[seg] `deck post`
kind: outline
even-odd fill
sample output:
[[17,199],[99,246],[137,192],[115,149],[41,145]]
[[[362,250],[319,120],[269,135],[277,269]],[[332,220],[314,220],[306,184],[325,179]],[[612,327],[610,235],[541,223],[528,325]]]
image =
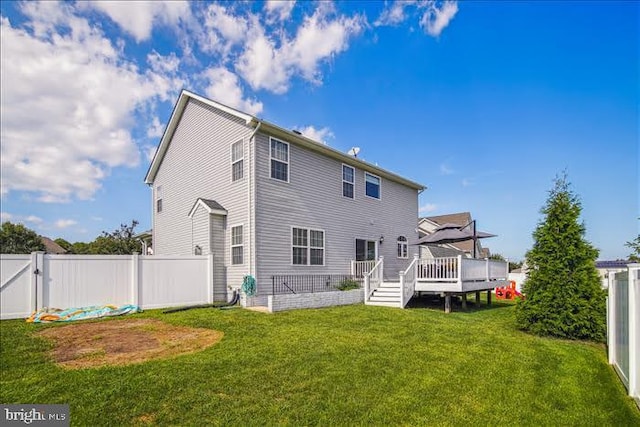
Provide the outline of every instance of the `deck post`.
[[465,291],[462,295],[462,309],[465,310],[467,309],[467,294]]
[[451,311],[451,296],[449,293],[445,293],[445,313],[450,313]]
[[481,293],[480,291],[476,291],[475,294],[475,299],[476,305],[480,306],[480,297]]
[[490,305],[491,305],[492,292],[491,290],[487,290],[487,304]]

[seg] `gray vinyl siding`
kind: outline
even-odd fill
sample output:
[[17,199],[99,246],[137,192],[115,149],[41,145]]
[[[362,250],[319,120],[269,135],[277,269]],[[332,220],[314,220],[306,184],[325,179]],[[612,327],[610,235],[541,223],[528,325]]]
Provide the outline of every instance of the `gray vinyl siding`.
[[[191,99],[186,106],[154,181],[154,186],[162,186],[163,200],[163,211],[158,214],[154,207],[153,224],[154,254],[188,255],[193,253],[192,232],[192,221],[188,214],[198,197],[215,200],[227,210],[228,215],[225,221],[225,228],[231,224],[248,224],[249,215],[248,202],[248,182],[250,159],[248,155],[248,137],[252,130],[243,120]],[[230,260],[230,233],[226,233],[224,244],[224,263],[227,267],[227,284],[234,286],[240,286],[243,277],[248,271],[248,262],[240,266],[232,266]],[[244,178],[235,182],[231,180],[231,144],[244,139]]]
[[209,254],[211,252],[210,241],[210,226],[209,219],[210,215],[208,211],[201,206],[199,206],[194,213],[191,219],[192,225],[192,240],[191,247],[193,252],[196,246],[200,246],[203,255]]
[[[256,210],[255,215],[257,256],[256,265],[259,293],[270,293],[271,276],[277,274],[349,274],[351,260],[355,259],[355,239],[379,240],[384,235],[384,243],[379,246],[379,255],[385,256],[385,278],[398,280],[398,271],[409,265],[410,259],[397,259],[397,236],[404,235],[411,244],[417,240],[418,202],[418,191],[400,184],[381,178],[381,200],[365,197],[364,171],[355,166],[355,177],[354,200],[342,197],[342,162],[330,158],[292,144],[289,145],[289,183],[270,178],[269,137],[258,132],[256,140]],[[292,264],[291,226],[325,230],[325,266],[300,266]],[[417,246],[409,246],[410,258]]]
[[226,240],[225,219],[223,215],[210,215],[210,232],[211,252],[214,258],[213,263],[214,301],[223,301],[227,300],[227,285],[225,255],[225,244]]

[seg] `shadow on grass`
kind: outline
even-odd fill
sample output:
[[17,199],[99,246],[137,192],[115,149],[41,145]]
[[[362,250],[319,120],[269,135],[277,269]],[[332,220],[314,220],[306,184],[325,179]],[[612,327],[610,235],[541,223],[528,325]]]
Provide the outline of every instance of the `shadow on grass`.
[[[496,300],[493,296],[491,305],[487,305],[486,296],[481,297],[480,302],[476,301],[474,297],[468,297],[466,310],[462,308],[462,298],[458,296],[451,296],[451,308],[453,312],[472,312],[484,310],[499,309],[503,309],[511,307],[515,305],[515,301]],[[405,307],[411,309],[429,309],[441,311],[444,311],[445,298],[438,295],[425,294],[418,296],[414,296]]]

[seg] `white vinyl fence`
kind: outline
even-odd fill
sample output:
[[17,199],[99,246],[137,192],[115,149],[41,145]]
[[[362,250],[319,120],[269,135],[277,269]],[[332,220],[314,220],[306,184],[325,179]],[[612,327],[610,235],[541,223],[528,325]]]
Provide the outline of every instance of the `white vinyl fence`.
[[640,406],[640,264],[629,264],[627,271],[609,274],[607,318],[609,363],[613,365],[628,391],[629,395],[636,399],[636,401]]
[[224,299],[227,295],[214,295],[213,280],[213,255],[197,256],[83,255],[50,255],[37,252],[29,255],[0,255],[0,319],[26,318],[34,311],[44,307],[55,308],[64,308],[111,304],[115,305],[134,304],[147,309],[196,304],[210,303],[217,299]]

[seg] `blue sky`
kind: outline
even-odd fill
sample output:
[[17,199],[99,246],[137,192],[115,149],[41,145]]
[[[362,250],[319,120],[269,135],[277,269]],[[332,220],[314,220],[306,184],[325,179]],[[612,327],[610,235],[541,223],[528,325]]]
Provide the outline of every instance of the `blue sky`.
[[640,12],[638,2],[425,2],[241,2],[208,3],[164,2],[1,3],[1,53],[2,219],[23,223],[42,234],[74,241],[91,241],[102,232],[137,218],[140,232],[151,225],[150,192],[142,180],[180,90],[185,88],[289,128],[295,128],[342,151],[359,145],[362,158],[428,186],[419,198],[422,216],[471,211],[480,229],[500,235],[485,242],[493,251],[513,259],[523,259],[555,176],[566,169],[575,192],[581,196],[588,239],[601,251],[600,259],[624,258],[630,251],[623,244],[638,234],[639,162]]

